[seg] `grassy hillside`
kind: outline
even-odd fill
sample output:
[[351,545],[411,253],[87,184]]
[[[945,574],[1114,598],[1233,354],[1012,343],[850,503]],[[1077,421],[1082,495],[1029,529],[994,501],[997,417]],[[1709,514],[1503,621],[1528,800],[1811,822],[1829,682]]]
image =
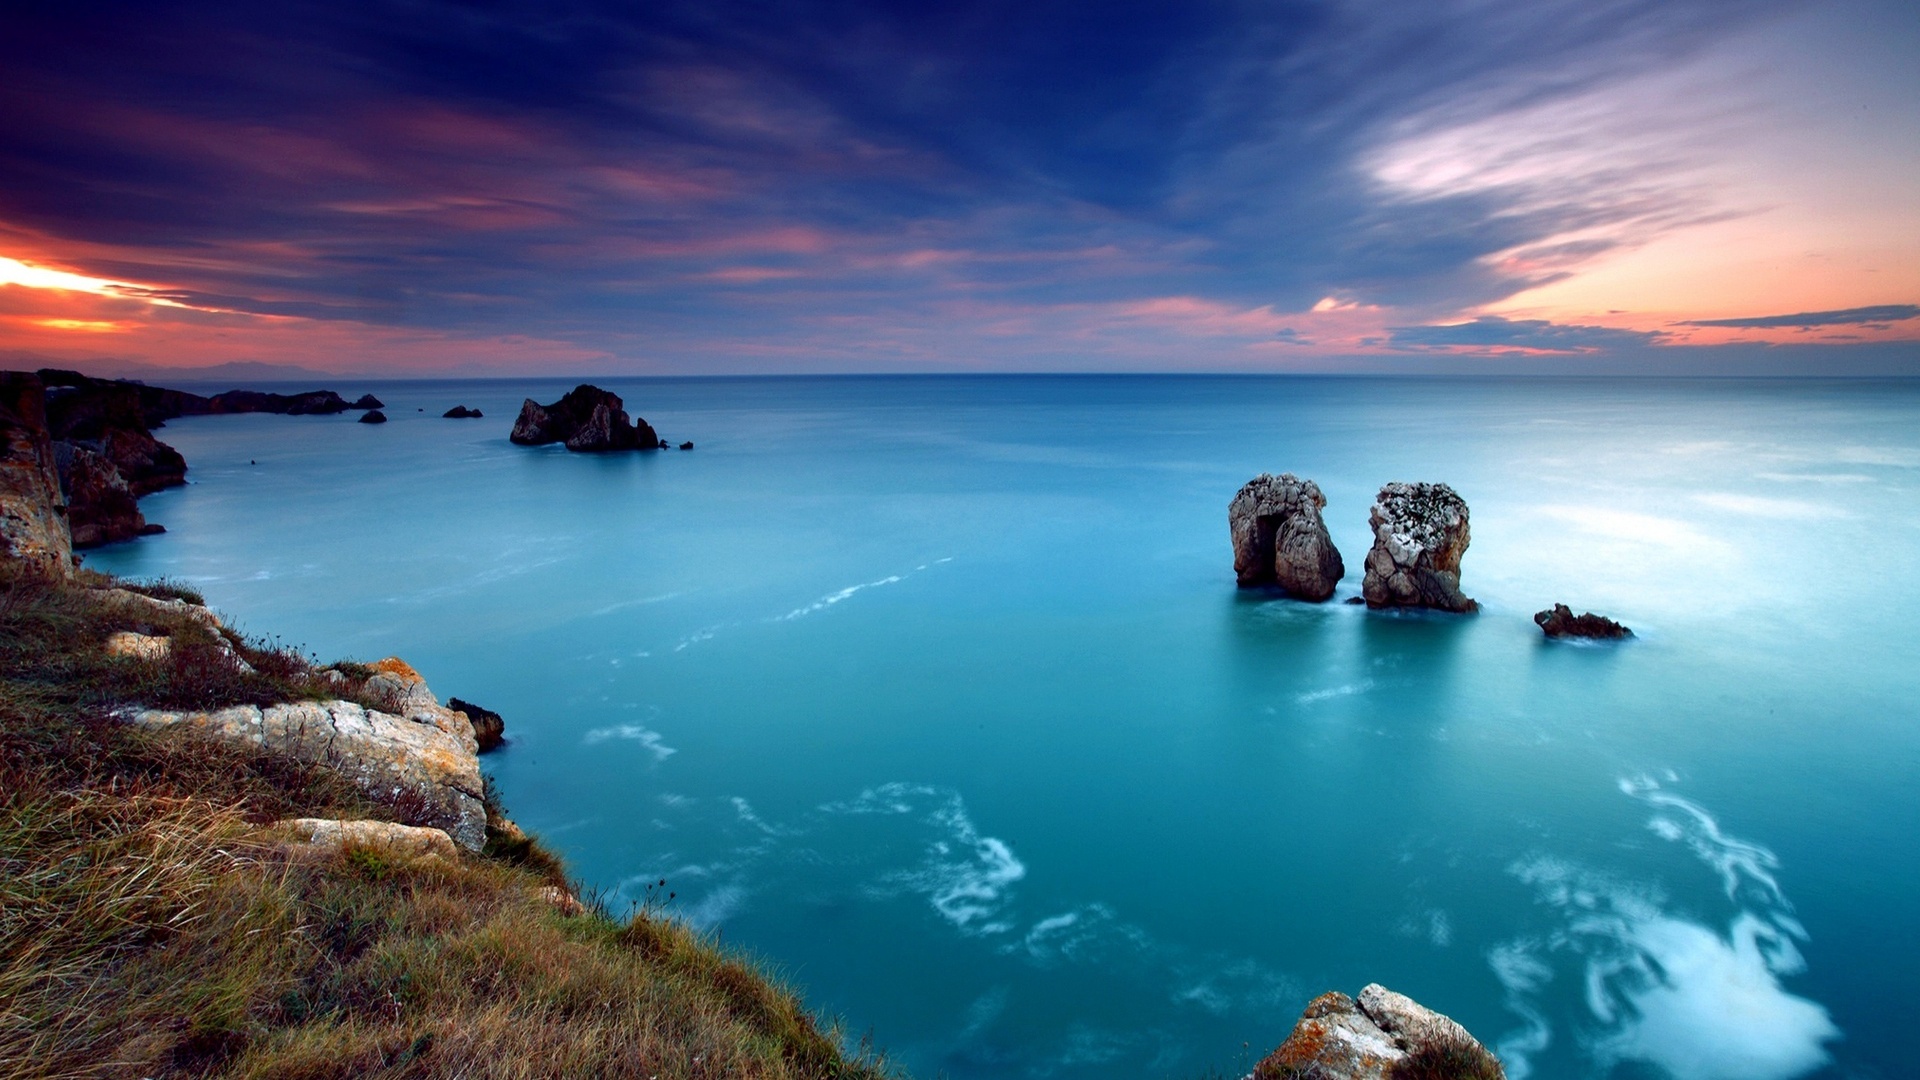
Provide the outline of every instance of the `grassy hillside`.
[[[495,815],[484,856],[408,858],[370,847],[323,853],[287,841],[266,827],[287,817],[369,818],[409,823],[409,807],[375,803],[326,770],[173,733],[151,734],[109,718],[116,705],[198,708],[340,695],[296,654],[230,638],[255,671],[243,671],[204,625],[106,603],[88,580],[58,587],[0,572],[0,1077],[688,1077],[877,1078],[888,1073],[869,1053],[850,1054],[767,975],[684,927],[643,911],[618,919],[594,909],[568,915],[549,886],[567,884],[558,862]],[[118,630],[167,633],[174,646],[162,662],[106,656],[102,643]]]

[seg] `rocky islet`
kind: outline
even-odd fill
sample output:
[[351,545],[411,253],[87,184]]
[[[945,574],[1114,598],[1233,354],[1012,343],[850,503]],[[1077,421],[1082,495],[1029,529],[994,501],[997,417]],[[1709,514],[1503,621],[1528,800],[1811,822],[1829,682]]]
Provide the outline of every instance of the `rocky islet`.
[[518,445],[534,446],[562,443],[569,451],[590,453],[656,449],[664,446],[657,433],[644,419],[635,420],[629,417],[619,396],[590,384],[581,384],[552,404],[543,405],[530,398],[526,399],[510,435],[510,441]]

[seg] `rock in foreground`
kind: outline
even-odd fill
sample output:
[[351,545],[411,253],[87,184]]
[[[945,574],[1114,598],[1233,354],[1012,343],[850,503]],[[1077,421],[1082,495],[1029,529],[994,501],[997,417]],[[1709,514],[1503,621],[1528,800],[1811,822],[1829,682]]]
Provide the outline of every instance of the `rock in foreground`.
[[656,448],[660,443],[657,433],[644,419],[631,421],[618,395],[583,383],[553,404],[543,405],[527,398],[510,436],[511,441],[520,445],[543,445],[561,441],[568,450],[579,452],[602,452]]
[[1497,1059],[1459,1024],[1375,983],[1363,989],[1357,1000],[1337,991],[1326,993],[1309,1004],[1287,1041],[1256,1066],[1250,1080],[1505,1080],[1504,1070]]
[[1318,602],[1330,598],[1345,572],[1344,562],[1332,542],[1320,513],[1327,501],[1315,482],[1288,475],[1262,474],[1241,488],[1229,505],[1229,522],[1238,584],[1243,587],[1273,584],[1300,598]]
[[123,718],[147,729],[186,729],[214,739],[252,744],[263,749],[329,767],[371,794],[388,799],[401,795],[419,807],[424,824],[444,830],[461,847],[478,852],[485,844],[487,819],[476,744],[471,725],[463,715],[439,704],[417,672],[395,657],[378,663],[365,688],[388,697],[392,712],[344,700],[290,703],[264,707],[241,705],[203,712],[136,709],[122,712]]
[[1619,639],[1634,636],[1629,628],[1609,618],[1588,612],[1576,616],[1567,605],[1556,603],[1552,608],[1535,614],[1534,619],[1548,638],[1572,637],[1594,639]]
[[1462,498],[1445,484],[1395,483],[1381,487],[1369,517],[1375,538],[1366,560],[1362,591],[1369,608],[1428,608],[1461,613],[1477,611],[1477,603],[1463,594],[1460,587],[1461,560],[1470,542],[1468,507]]

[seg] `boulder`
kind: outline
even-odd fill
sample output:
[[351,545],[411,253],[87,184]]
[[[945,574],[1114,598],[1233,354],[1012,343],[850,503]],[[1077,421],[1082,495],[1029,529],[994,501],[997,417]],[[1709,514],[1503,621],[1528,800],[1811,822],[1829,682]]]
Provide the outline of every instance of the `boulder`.
[[349,406],[353,409],[370,410],[381,409],[385,407],[383,402],[372,394],[364,394]]
[[551,405],[542,405],[527,398],[510,436],[511,441],[520,445],[542,445],[559,442],[575,452],[603,452],[653,448],[661,444],[657,434],[645,420],[631,421],[618,395],[583,383]]
[[452,696],[446,705],[455,711],[464,713],[471,724],[479,753],[486,753],[504,744],[504,719],[499,713]]
[[443,414],[443,418],[482,418],[483,414],[480,410],[467,407],[463,405],[457,405]]
[[380,409],[372,409],[362,414],[358,421],[359,423],[370,424],[383,424],[388,422],[388,418]]
[[0,553],[26,567],[33,573],[55,577],[69,577],[73,568],[72,546],[66,519],[67,508],[61,490],[52,441],[46,419],[44,386],[36,375],[22,372],[0,372]]
[[439,828],[412,826],[383,821],[300,818],[277,821],[273,828],[293,835],[310,847],[333,853],[348,848],[375,848],[394,854],[416,857],[433,855],[453,859],[459,854],[451,835]]
[[459,846],[476,852],[485,845],[487,820],[475,738],[466,716],[439,704],[417,672],[396,657],[372,665],[376,674],[365,683],[368,692],[386,698],[386,708],[370,708],[345,700],[234,707],[209,711],[170,711],[130,708],[117,714],[124,720],[151,729],[189,731],[220,740],[244,743],[331,768],[377,798],[402,800],[416,809],[418,823],[445,830]]
[[685,441],[679,444],[679,449],[683,451],[689,451],[694,449],[694,443],[691,441]]
[[1329,599],[1346,569],[1320,514],[1327,501],[1316,484],[1289,474],[1262,474],[1243,486],[1230,503],[1228,513],[1237,582],[1242,587],[1277,585],[1298,598],[1319,602]]
[[1362,990],[1358,1001],[1336,990],[1311,1001],[1287,1040],[1257,1065],[1248,1080],[1402,1080],[1419,1076],[1453,1080],[1504,1080],[1506,1073],[1496,1057],[1457,1023],[1375,983]]
[[1369,608],[1429,608],[1462,613],[1477,611],[1478,605],[1460,590],[1460,563],[1470,541],[1468,505],[1446,484],[1395,483],[1381,487],[1369,517],[1375,538],[1366,560],[1362,592]]
[[1552,608],[1535,614],[1534,619],[1548,638],[1572,637],[1594,639],[1619,639],[1634,636],[1629,628],[1611,619],[1588,612],[1576,616],[1567,605],[1556,603]]

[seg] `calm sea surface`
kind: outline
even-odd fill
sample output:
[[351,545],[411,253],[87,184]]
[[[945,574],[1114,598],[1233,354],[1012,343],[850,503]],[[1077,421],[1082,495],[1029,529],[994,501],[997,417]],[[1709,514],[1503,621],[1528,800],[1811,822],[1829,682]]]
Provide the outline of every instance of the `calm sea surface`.
[[[435,688],[502,711],[512,742],[486,761],[511,810],[622,908],[664,877],[673,913],[763,957],[922,1077],[1190,1078],[1242,1069],[1283,1038],[1311,995],[1378,981],[1452,1015],[1501,1051],[1514,1077],[1665,1076],[1686,1080],[1909,1076],[1920,928],[1920,382],[1029,378],[601,380],[688,452],[595,457],[511,446],[505,437],[523,396],[552,401],[566,381],[335,384],[385,398],[392,423],[258,416],[178,419],[160,434],[189,458],[192,483],[142,504],[168,534],[91,553],[96,568],[191,580],[242,625],[330,657],[406,656]],[[1386,480],[1448,481],[1472,506],[1464,586],[1484,607],[1475,617],[1385,615],[1337,602],[1358,593],[1372,492]],[[1239,485],[1262,470],[1315,478],[1350,573],[1333,604],[1235,590],[1224,509]],[[1529,616],[1557,599],[1621,618],[1640,636],[1615,648],[1546,643]],[[455,403],[483,408],[484,421],[441,420]]]

